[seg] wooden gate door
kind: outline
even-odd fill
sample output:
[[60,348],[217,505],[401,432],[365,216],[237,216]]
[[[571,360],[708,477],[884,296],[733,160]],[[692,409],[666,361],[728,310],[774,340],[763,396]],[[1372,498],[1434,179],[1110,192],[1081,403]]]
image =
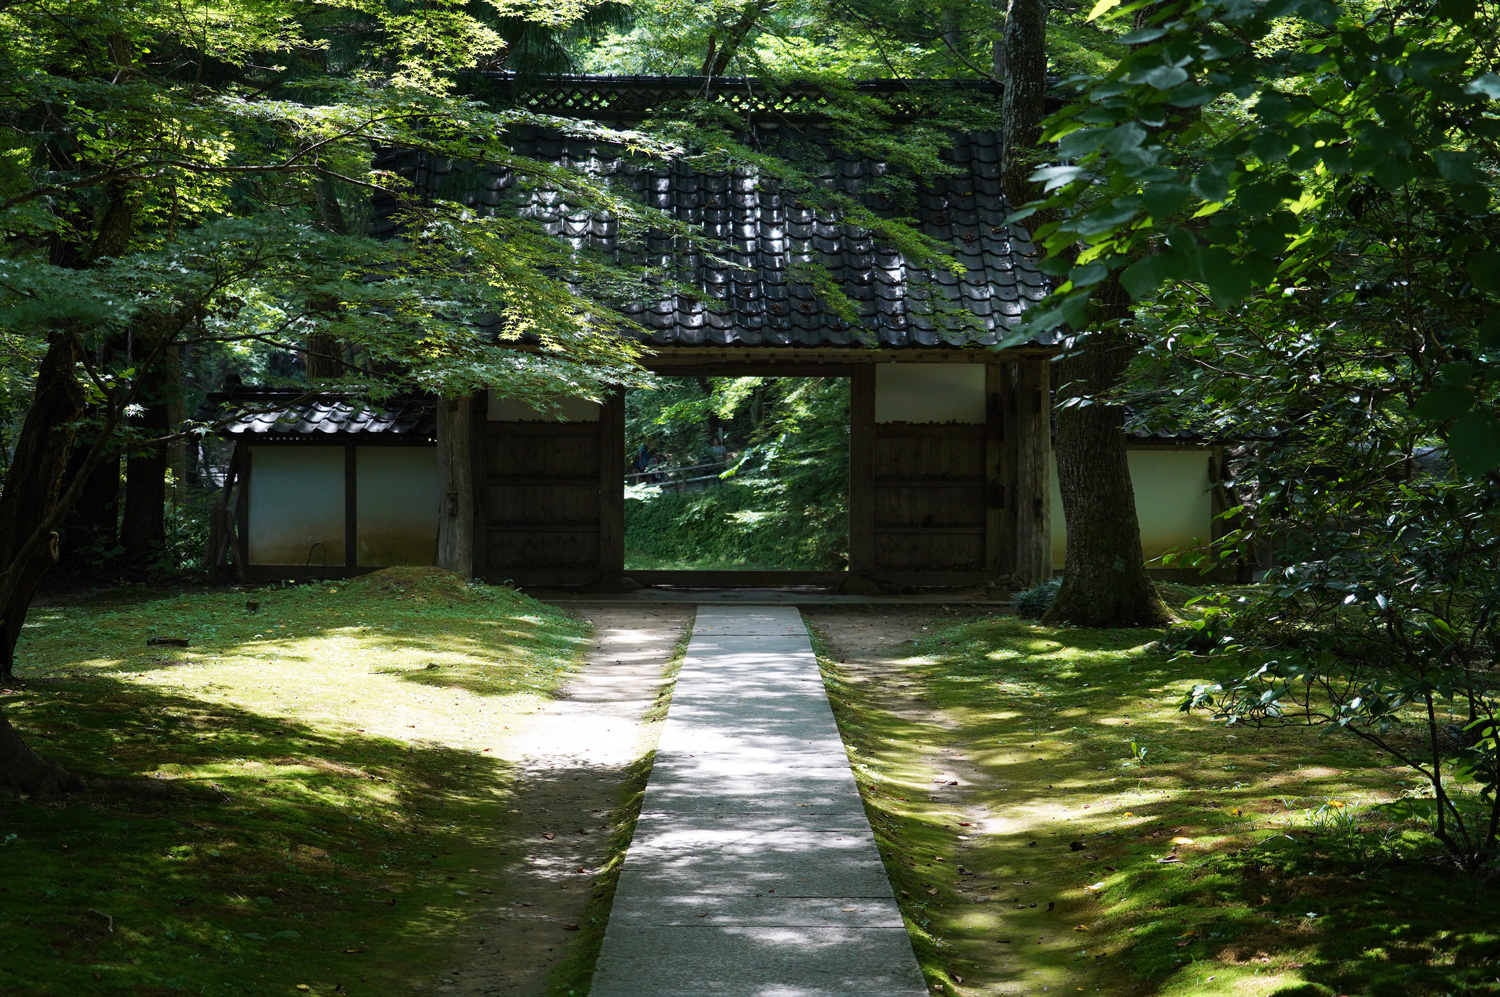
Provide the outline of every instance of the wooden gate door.
[[623,396],[615,392],[601,408],[598,421],[488,421],[485,454],[485,577],[525,585],[587,585],[608,574],[616,574],[623,568]]
[[972,585],[991,580],[1005,572],[1011,549],[1002,413],[1003,393],[997,368],[987,370],[987,421],[973,424],[876,423],[874,416],[874,377],[856,377],[851,398],[851,570],[891,585],[937,586]]

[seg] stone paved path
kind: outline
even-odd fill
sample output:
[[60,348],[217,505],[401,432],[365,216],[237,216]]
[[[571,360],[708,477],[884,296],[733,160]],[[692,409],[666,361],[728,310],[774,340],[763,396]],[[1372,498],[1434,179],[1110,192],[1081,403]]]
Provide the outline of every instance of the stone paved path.
[[918,997],[927,993],[856,789],[803,622],[795,608],[701,606],[672,699],[637,827],[624,863],[591,991],[593,997]]

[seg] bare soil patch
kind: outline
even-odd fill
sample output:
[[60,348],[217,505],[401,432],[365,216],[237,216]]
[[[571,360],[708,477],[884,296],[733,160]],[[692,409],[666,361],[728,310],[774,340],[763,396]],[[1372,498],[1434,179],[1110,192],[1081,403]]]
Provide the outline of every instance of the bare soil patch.
[[614,878],[638,810],[639,800],[665,711],[656,708],[666,695],[665,668],[693,614],[693,607],[568,605],[595,626],[595,642],[585,667],[561,688],[556,698],[540,707],[495,750],[514,767],[513,795],[507,806],[502,837],[512,846],[492,884],[493,896],[476,897],[482,913],[460,945],[451,971],[437,977],[438,992],[533,997],[566,993],[586,980],[602,934]]

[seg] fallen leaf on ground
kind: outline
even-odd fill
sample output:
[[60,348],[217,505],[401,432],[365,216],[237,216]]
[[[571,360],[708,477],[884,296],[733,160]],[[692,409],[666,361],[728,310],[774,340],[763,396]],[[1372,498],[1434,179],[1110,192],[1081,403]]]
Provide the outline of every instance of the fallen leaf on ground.
[[551,832],[544,832],[542,836],[546,839],[551,840],[555,839],[556,835]]

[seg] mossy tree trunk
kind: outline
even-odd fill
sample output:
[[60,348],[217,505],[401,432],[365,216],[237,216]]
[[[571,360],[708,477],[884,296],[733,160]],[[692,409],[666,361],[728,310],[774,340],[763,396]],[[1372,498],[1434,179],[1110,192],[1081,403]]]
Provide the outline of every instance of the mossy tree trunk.
[[[1045,621],[1088,626],[1160,626],[1172,619],[1145,570],[1126,448],[1123,407],[1101,403],[1117,387],[1134,351],[1121,325],[1129,315],[1129,299],[1117,282],[1103,292],[1106,303],[1099,327],[1080,336],[1057,366],[1052,379],[1063,407],[1057,411],[1056,462],[1068,535],[1064,581]],[[1046,5],[1044,0],[1010,0],[1005,19],[1005,88],[1003,108],[1006,142],[1001,174],[1007,199],[1016,206],[1041,197],[1044,191],[1029,178],[1043,158],[1039,147],[1046,89]],[[1046,216],[1033,215],[1032,225],[1046,224]]]
[[[1058,393],[1056,459],[1062,503],[1067,526],[1066,559],[1062,584],[1043,622],[1094,627],[1165,626],[1173,619],[1146,572],[1125,440],[1125,408],[1093,401],[1117,385],[1135,349],[1117,330],[1092,334],[1085,346],[1057,363]],[[1115,309],[1129,308],[1124,290],[1114,285]]]
[[[80,420],[85,412],[85,397],[73,370],[80,354],[77,338],[67,333],[54,333],[39,367],[32,402],[23,421],[9,475],[0,496],[0,571],[4,571],[0,612],[0,677],[12,679],[16,644],[30,603],[42,578],[58,557],[58,535],[49,532]],[[0,788],[41,796],[78,788],[78,781],[58,766],[38,757],[0,714]]]

